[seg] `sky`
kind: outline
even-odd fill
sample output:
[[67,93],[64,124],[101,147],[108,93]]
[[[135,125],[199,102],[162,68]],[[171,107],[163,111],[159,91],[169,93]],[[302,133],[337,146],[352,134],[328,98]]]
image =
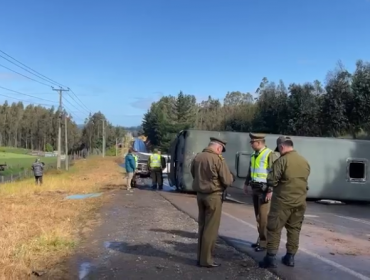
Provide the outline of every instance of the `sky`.
[[[228,91],[254,92],[264,77],[277,82],[281,79],[287,84],[310,82],[318,79],[324,83],[328,71],[334,69],[339,60],[352,72],[358,59],[370,60],[370,0],[134,0],[99,1],[95,0],[0,0],[1,11],[0,22],[0,50],[56,82],[71,88],[73,92],[63,92],[65,106],[78,124],[82,124],[89,112],[101,111],[113,125],[129,126],[140,125],[144,114],[152,103],[164,95],[175,95],[181,90],[186,94],[194,94],[200,102],[209,96],[222,99]],[[0,89],[0,102],[21,100],[29,103],[46,104],[58,104],[58,93],[51,89],[50,84],[0,57],[0,86],[17,92]],[[44,85],[8,70],[13,70],[46,84]]]

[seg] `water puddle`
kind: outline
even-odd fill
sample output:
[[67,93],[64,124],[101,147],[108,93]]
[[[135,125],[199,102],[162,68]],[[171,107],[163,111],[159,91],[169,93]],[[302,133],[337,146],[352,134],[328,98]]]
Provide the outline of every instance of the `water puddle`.
[[91,271],[93,266],[89,262],[85,262],[81,264],[79,268],[79,280],[81,280],[85,279],[86,275],[87,277],[88,275]]
[[106,241],[104,242],[104,246],[107,250],[108,249],[120,252],[125,252],[125,249],[127,245],[123,242],[116,242],[118,241],[110,242]]
[[68,196],[64,199],[82,199],[98,197],[102,195],[102,193],[92,193],[88,194],[77,194]]

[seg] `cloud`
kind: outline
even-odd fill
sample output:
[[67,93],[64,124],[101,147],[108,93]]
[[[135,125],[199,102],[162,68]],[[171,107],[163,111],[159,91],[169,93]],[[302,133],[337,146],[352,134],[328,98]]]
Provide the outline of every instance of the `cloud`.
[[165,95],[161,92],[155,92],[150,96],[141,97],[137,98],[133,98],[137,101],[132,102],[130,105],[135,108],[137,108],[143,110],[148,110],[153,102],[157,102],[160,98],[164,96]]

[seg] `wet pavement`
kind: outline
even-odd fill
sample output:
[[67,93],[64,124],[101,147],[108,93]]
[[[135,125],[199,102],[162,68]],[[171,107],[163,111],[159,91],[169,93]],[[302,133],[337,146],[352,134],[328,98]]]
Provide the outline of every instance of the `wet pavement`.
[[169,202],[163,195],[176,193],[168,192],[152,191],[144,187],[129,192],[123,190],[112,192],[112,198],[109,204],[105,205],[101,213],[102,223],[84,242],[78,249],[78,253],[70,261],[70,268],[71,274],[62,279],[120,279],[124,280],[149,279],[173,280],[180,279],[195,279],[199,280],[224,279],[279,279],[267,270],[258,268],[254,260],[230,246],[220,239],[216,247],[215,260],[222,263],[222,267],[210,269],[196,267],[197,223],[188,215],[180,211]]
[[[309,202],[304,224],[301,234],[300,250],[296,257],[296,265],[293,269],[281,265],[273,272],[285,279],[300,279],[304,280],[319,279],[357,279],[370,280],[370,207],[366,205],[325,205]],[[257,238],[254,214],[250,197],[243,194],[241,190],[233,188],[229,190],[230,198],[223,206],[223,213],[220,231],[220,236],[229,244],[252,257],[257,261],[263,259],[264,253],[256,253],[250,246]],[[197,215],[197,210],[195,196],[168,192],[160,193],[178,208],[196,219]],[[282,235],[279,258],[285,253],[285,230]]]

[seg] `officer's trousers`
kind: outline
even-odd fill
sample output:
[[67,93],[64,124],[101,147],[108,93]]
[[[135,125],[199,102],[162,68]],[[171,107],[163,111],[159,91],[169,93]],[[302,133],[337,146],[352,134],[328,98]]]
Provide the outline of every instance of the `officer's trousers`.
[[266,248],[267,244],[267,230],[268,216],[270,209],[270,201],[267,202],[263,201],[265,199],[265,195],[259,194],[253,194],[253,201],[255,214],[257,225],[258,235],[259,235],[258,239],[256,243],[262,248]]
[[267,253],[269,254],[276,255],[277,254],[280,243],[282,229],[285,227],[287,232],[287,239],[286,248],[287,252],[294,255],[298,251],[299,245],[299,241],[300,233],[306,209],[306,203],[298,207],[291,207],[284,205],[279,205],[273,201],[268,218],[267,233]]
[[163,187],[163,173],[161,168],[156,168],[149,171],[151,172],[152,186],[153,188],[157,188],[157,184],[160,189]]
[[213,264],[213,259],[212,255],[215,248],[216,243],[218,236],[218,232],[220,224],[222,209],[222,193],[204,194],[198,193],[197,195],[198,211],[199,209],[198,220],[198,241],[197,260],[201,266],[205,266]]

